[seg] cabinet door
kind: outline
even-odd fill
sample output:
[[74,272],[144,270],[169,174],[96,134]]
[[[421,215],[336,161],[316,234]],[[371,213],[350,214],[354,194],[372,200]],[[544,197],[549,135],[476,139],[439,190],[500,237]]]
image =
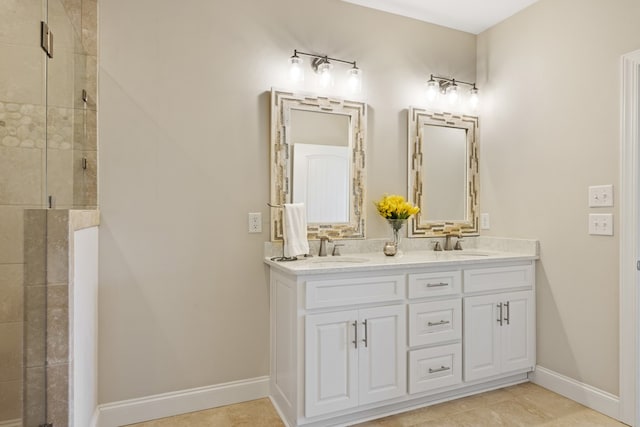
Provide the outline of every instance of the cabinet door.
[[306,316],[305,325],[305,415],[309,417],[351,408],[358,405],[358,350],[355,346],[360,346],[360,342],[355,342],[358,316],[358,312],[354,310]]
[[501,370],[500,363],[501,358],[500,327],[498,320],[500,316],[500,310],[498,305],[501,300],[499,295],[488,295],[464,298],[464,330],[463,334],[464,370],[464,378],[467,382],[499,374]]
[[503,312],[504,320],[502,330],[502,371],[505,372],[533,367],[535,362],[535,329],[534,300],[533,291],[523,291],[500,295],[505,305]]
[[359,334],[359,381],[360,385],[359,398],[359,404],[366,404],[394,398],[405,395],[407,391],[406,350],[406,323],[405,306],[395,306],[381,307],[359,310],[359,324],[361,328]]

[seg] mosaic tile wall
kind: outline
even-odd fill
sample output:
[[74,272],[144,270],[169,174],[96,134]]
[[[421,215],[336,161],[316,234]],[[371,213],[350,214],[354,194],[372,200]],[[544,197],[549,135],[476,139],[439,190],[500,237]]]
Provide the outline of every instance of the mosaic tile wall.
[[[44,327],[47,316],[51,327],[58,327],[64,316],[65,287],[64,281],[48,284],[45,277],[45,210],[38,214],[27,214],[28,210],[44,208],[47,195],[54,195],[57,209],[78,208],[94,208],[97,204],[97,149],[96,115],[97,71],[97,0],[11,0],[0,3],[0,53],[3,65],[0,69],[0,425],[33,425],[44,407]],[[54,58],[49,60],[39,46],[40,23],[48,13],[48,23],[54,33]],[[66,357],[64,347],[58,342],[49,349],[58,362]],[[62,384],[56,375],[65,369],[51,370],[49,384],[56,389]],[[55,416],[60,422],[55,425],[65,425],[60,416]],[[49,311],[45,311],[47,297],[49,301]],[[87,94],[85,103],[82,96],[83,89]],[[65,396],[62,391],[51,396]],[[28,413],[31,419],[21,419]],[[45,146],[48,133],[49,145]]]

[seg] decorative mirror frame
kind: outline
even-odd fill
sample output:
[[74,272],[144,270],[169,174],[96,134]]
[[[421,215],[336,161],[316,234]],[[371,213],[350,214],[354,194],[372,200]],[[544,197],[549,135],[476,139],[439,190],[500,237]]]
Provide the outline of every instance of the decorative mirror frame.
[[[366,173],[365,152],[366,130],[366,103],[334,98],[289,92],[271,89],[271,129],[270,166],[271,170],[270,197],[270,205],[281,206],[285,203],[291,203],[292,145],[289,140],[290,113],[292,109],[348,115],[350,119],[351,161],[350,168],[351,186],[349,223],[308,224],[307,237],[311,240],[318,239],[322,236],[327,236],[333,239],[365,239],[365,183]],[[283,240],[283,208],[273,208],[270,215],[271,241],[279,241]]]
[[426,213],[421,211],[410,219],[409,237],[441,237],[451,232],[459,233],[463,236],[471,236],[478,235],[479,223],[478,201],[479,197],[478,146],[478,117],[444,112],[433,112],[426,110],[412,107],[409,111],[408,132],[408,193],[410,202],[418,206],[422,205],[423,195],[422,180],[424,168],[423,160],[424,144],[422,126],[429,125],[466,129],[467,155],[467,189],[466,218],[462,221],[455,220],[429,221],[421,220]]

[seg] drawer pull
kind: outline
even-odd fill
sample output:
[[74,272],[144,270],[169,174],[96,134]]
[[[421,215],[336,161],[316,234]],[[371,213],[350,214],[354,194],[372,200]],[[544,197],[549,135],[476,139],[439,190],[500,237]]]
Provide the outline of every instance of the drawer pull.
[[506,317],[503,319],[505,320],[507,325],[511,324],[510,323],[510,304],[511,303],[508,302],[504,303],[504,305],[506,308]]
[[357,322],[356,320],[353,324],[354,328],[355,338],[352,342],[353,343],[355,348],[357,349],[358,347],[358,331]]
[[368,324],[367,320],[364,320],[363,325],[364,323],[364,339],[362,340],[364,343],[365,347],[368,347]]
[[442,321],[434,322],[428,322],[427,324],[429,327],[434,326],[436,326],[448,324],[451,322],[446,320],[440,320]]
[[426,286],[429,288],[437,287],[441,287],[448,286],[448,283],[442,282],[438,282],[440,283],[428,283]]
[[503,303],[498,303],[497,306],[499,310],[499,315],[497,321],[500,325],[501,326],[503,326]]
[[429,368],[429,373],[435,373],[449,370],[451,369],[450,367],[442,366],[440,368],[432,369],[434,368]]

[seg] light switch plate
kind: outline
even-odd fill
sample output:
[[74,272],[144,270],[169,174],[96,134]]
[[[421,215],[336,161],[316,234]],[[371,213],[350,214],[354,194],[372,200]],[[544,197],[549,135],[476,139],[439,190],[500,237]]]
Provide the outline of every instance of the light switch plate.
[[480,216],[480,229],[485,230],[489,230],[490,228],[490,218],[488,213],[481,213]]
[[255,213],[249,213],[248,216],[248,232],[251,233],[261,233],[262,231],[262,214],[259,212]]
[[588,191],[589,195],[589,207],[613,207],[613,185],[600,185],[598,186],[590,186]]
[[598,235],[613,236],[613,214],[589,214],[589,235]]

